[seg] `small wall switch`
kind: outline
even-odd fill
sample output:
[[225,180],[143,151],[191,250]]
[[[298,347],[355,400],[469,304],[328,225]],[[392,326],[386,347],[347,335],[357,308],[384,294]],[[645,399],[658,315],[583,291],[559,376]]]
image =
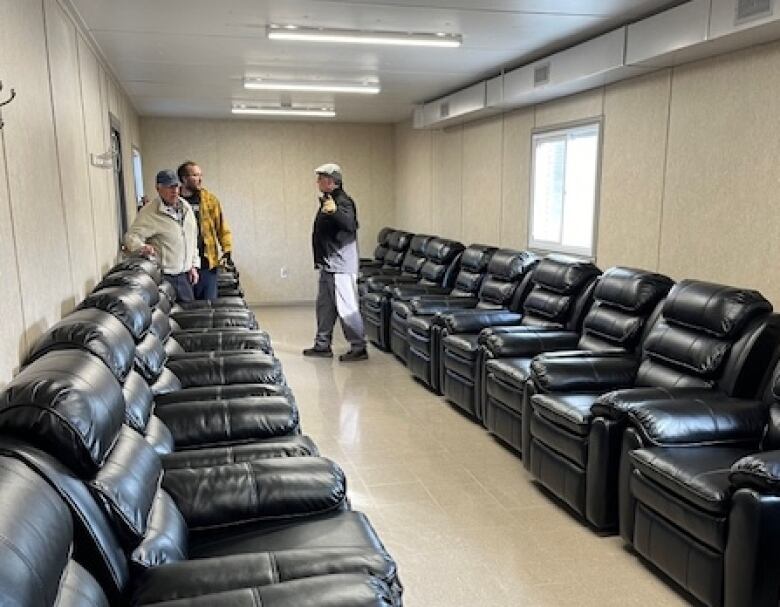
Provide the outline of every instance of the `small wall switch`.
[[284,266],[283,265],[280,269],[280,277],[283,279],[287,279],[289,275],[288,268]]

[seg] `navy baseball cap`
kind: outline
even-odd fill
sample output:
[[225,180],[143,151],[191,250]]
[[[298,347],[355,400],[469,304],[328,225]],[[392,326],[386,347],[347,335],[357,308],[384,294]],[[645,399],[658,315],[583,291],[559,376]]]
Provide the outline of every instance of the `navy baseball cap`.
[[169,169],[158,171],[156,178],[156,184],[163,186],[168,187],[176,185],[180,185],[178,177],[175,171]]

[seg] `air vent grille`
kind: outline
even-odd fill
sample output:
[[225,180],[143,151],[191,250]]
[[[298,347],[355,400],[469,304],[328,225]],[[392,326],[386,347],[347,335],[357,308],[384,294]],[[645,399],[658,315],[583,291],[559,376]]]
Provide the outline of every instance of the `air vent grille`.
[[548,83],[550,78],[550,63],[546,63],[538,66],[534,68],[534,86],[540,86]]
[[450,113],[450,107],[449,102],[442,102],[439,106],[439,119],[443,119],[448,117]]
[[774,0],[737,0],[736,11],[735,25],[739,25],[749,21],[773,15],[774,4]]

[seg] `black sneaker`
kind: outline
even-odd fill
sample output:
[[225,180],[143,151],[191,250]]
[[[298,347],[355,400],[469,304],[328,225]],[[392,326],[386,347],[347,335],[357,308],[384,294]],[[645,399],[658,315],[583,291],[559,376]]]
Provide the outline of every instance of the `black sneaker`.
[[330,347],[325,348],[314,346],[315,347],[304,349],[302,354],[307,357],[333,358],[333,353]]
[[362,348],[360,349],[352,349],[345,353],[339,356],[339,361],[344,362],[348,362],[364,360],[368,360],[368,354],[366,348]]

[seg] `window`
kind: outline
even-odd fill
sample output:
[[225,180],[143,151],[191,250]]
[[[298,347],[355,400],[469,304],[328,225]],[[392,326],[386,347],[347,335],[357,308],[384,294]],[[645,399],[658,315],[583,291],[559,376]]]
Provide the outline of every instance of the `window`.
[[136,196],[136,205],[140,207],[142,204],[141,202],[144,195],[142,165],[140,152],[136,147],[132,147],[132,153],[133,173]]
[[535,134],[532,137],[532,174],[529,243],[530,248],[569,253],[589,257],[593,257],[594,245],[597,181],[599,157],[599,123]]

